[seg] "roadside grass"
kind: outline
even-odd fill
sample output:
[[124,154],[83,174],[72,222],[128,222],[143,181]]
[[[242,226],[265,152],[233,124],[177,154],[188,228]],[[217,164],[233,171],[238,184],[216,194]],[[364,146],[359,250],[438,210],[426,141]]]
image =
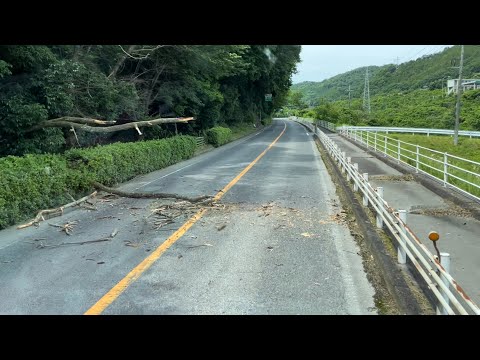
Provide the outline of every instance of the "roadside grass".
[[[417,167],[417,152],[418,154],[418,169],[428,173],[475,196],[480,197],[480,139],[472,139],[465,137],[459,137],[459,142],[458,146],[453,146],[453,137],[449,136],[428,136],[420,134],[393,134],[377,133],[375,141],[375,133],[369,132],[362,132],[362,137],[365,142],[368,140],[369,147],[373,148],[386,153],[394,158],[405,162],[414,167]],[[448,176],[444,175],[445,160],[447,160],[448,166]],[[400,155],[399,157],[398,140],[400,141]],[[460,158],[451,157],[453,155]]]
[[428,136],[421,134],[390,134],[386,136],[410,143],[417,144],[421,146],[460,157],[468,159],[473,161],[480,162],[480,139],[470,138],[463,136],[459,136],[458,146],[454,146],[452,136],[434,136],[432,135]]
[[247,124],[243,123],[245,124],[234,125],[236,126],[231,126],[230,128],[232,131],[231,141],[233,141],[253,133],[259,130],[259,127],[254,127],[253,124]]

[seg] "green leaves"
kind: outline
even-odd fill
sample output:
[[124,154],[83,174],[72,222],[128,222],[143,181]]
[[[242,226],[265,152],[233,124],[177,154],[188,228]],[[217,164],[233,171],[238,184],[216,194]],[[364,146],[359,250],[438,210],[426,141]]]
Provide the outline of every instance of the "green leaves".
[[231,129],[223,127],[218,126],[207,130],[206,135],[206,141],[216,147],[223,145],[227,143],[231,140],[232,134],[232,133]]
[[[65,145],[72,146],[73,141],[60,141],[61,132],[55,131],[43,131],[27,134],[26,130],[43,120],[66,116],[86,117],[109,120],[131,121],[154,117],[195,116],[197,120],[187,128],[194,133],[225,123],[232,125],[257,121],[262,117],[269,116],[285,103],[292,75],[299,60],[300,46],[280,45],[162,45],[91,45],[12,46],[0,46],[0,155],[62,151]],[[78,135],[83,146],[94,144],[94,137],[83,136],[79,130]],[[132,138],[127,131],[114,137],[119,140],[128,140]],[[273,93],[273,101],[266,103],[263,96]],[[152,131],[152,136],[169,133],[165,131]]]
[[0,60],[0,79],[5,76],[7,75],[11,75],[11,70],[10,72],[11,64],[8,63],[2,60]]
[[27,155],[23,157],[8,156],[0,159],[0,229],[32,217],[41,209],[55,207],[70,201],[68,194],[78,197],[92,190],[91,181],[97,181],[107,185],[112,185],[129,180],[138,175],[158,170],[182,160],[192,157],[196,149],[195,137],[187,136],[179,136],[166,139],[133,143],[119,143],[87,149],[76,149],[66,152],[65,156],[57,155]]
[[28,155],[24,157],[15,157],[11,156],[0,159],[0,229],[17,222],[25,220],[41,209],[61,204],[67,200],[67,165],[65,159],[57,155]]

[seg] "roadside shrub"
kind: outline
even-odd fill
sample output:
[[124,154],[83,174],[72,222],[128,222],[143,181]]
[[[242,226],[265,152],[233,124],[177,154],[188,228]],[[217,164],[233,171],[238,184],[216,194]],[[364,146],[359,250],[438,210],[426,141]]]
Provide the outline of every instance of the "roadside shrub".
[[223,127],[217,126],[207,130],[206,135],[206,141],[216,147],[220,146],[230,141],[232,136],[232,132],[231,129]]
[[92,191],[92,181],[97,181],[109,186],[129,180],[136,176],[158,170],[193,156],[196,148],[195,138],[190,136],[177,136],[172,138],[132,143],[119,143],[87,149],[75,149],[67,151],[64,155],[28,155],[21,157],[10,156],[0,159],[0,229],[32,218],[42,209],[56,207],[71,201],[69,195],[79,197],[88,191]]
[[188,159],[193,156],[196,148],[195,138],[190,136],[179,136],[170,138],[132,143],[117,143],[109,145],[85,149],[73,149],[66,152],[65,155],[68,161],[69,167],[77,172],[72,183],[79,187],[75,190],[83,190],[84,185],[88,186],[93,181],[97,181],[105,185],[109,186],[129,180],[136,176],[158,170],[182,160]]
[[18,222],[26,220],[30,218],[40,210],[60,205],[68,201],[67,191],[69,187],[67,174],[68,174],[67,164],[64,158],[60,155],[27,155],[23,157],[8,156],[4,158],[0,158],[0,229]]
[[264,118],[261,120],[261,124],[264,126],[266,126],[272,124],[273,120],[271,117],[267,117],[269,118]]

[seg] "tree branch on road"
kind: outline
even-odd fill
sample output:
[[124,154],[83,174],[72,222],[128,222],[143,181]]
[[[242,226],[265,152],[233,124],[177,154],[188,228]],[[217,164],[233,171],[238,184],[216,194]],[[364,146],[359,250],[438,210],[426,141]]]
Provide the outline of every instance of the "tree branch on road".
[[47,209],[39,211],[36,217],[28,223],[18,226],[17,229],[22,229],[38,223],[45,220],[45,215],[53,215],[52,217],[63,215],[64,209],[78,205],[84,202],[93,197],[97,194],[97,190],[91,194],[82,198],[62,206],[57,208],[51,209]]
[[106,192],[124,197],[133,198],[149,198],[158,199],[169,198],[190,201],[188,202],[195,203],[209,203],[214,201],[212,196],[205,195],[197,197],[189,197],[176,194],[162,193],[136,193],[123,191],[106,186],[97,182],[93,182],[93,186],[98,190],[104,191]]

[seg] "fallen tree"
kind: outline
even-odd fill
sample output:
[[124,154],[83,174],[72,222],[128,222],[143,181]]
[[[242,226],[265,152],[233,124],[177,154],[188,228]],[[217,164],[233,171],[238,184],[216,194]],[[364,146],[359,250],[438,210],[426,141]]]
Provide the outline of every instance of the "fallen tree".
[[145,193],[129,192],[123,191],[106,186],[97,182],[93,182],[93,186],[98,190],[104,191],[106,192],[124,197],[133,198],[141,198],[164,199],[176,199],[183,200],[187,201],[191,203],[208,203],[213,201],[213,197],[207,195],[196,197],[189,197],[176,194],[162,193]]
[[[117,121],[108,121],[89,118],[67,117],[57,118],[43,121],[25,131],[27,133],[50,127],[71,128],[94,133],[109,133],[134,128],[141,135],[139,128],[148,126],[152,126],[160,124],[175,123],[184,123],[195,119],[194,117],[176,118],[163,118],[141,121],[130,122],[125,124],[115,125]],[[99,126],[90,126],[92,125],[101,125]]]
[[[176,194],[162,193],[137,193],[122,191],[117,189],[111,188],[97,182],[93,182],[93,186],[98,190],[123,197],[134,198],[166,199],[174,199],[183,200],[200,205],[213,203],[213,196],[204,195],[197,197],[189,197]],[[35,218],[27,223],[17,226],[17,229],[22,229],[33,225],[37,225],[41,221],[45,221],[48,214],[49,218],[63,215],[65,209],[78,205],[97,195],[97,190],[91,194],[82,198],[62,206],[52,209],[48,209],[40,210]],[[67,230],[67,234],[69,234]]]

